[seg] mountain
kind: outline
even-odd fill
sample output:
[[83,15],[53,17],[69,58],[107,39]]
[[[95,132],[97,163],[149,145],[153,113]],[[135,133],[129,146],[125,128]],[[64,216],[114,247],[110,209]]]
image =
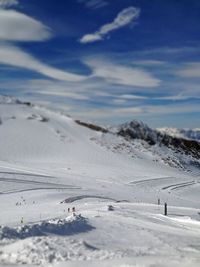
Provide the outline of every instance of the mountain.
[[125,148],[125,153],[129,150],[128,154],[132,156],[137,152],[142,151],[149,153],[151,153],[153,161],[158,161],[163,162],[167,165],[188,170],[193,170],[197,167],[197,171],[200,170],[200,143],[195,140],[191,140],[183,138],[173,137],[165,133],[152,129],[142,122],[138,121],[133,121],[119,125],[114,127],[106,128],[101,127],[88,123],[77,121],[76,122],[80,125],[84,126],[93,130],[102,132],[101,143],[110,147],[112,146],[112,138],[106,145],[106,136],[110,134],[113,135],[123,137],[123,142],[119,141],[119,143],[114,149],[121,153]]
[[199,128],[193,129],[185,129],[169,128],[159,128],[158,131],[164,134],[171,135],[169,136],[180,138],[191,140],[193,140],[200,141],[200,130]]
[[[57,112],[26,102],[3,96],[0,101],[0,203],[0,266],[16,266],[20,265],[31,266],[104,266],[159,266],[163,267],[170,266],[199,267],[199,227],[200,223],[199,210],[200,197],[199,152],[199,143],[195,141],[171,136],[152,129],[141,122],[134,121],[114,127],[104,127],[76,120],[61,112]],[[168,206],[168,216],[163,216],[165,202]]]
[[23,101],[16,99],[16,98],[4,95],[0,95],[0,104],[19,104],[26,105],[30,106],[32,104],[29,102]]
[[187,139],[183,137],[171,136],[172,135],[165,133],[167,132],[161,132],[157,130],[154,130],[148,127],[148,126],[141,122],[135,121],[131,121],[133,122],[123,124],[114,129],[115,133],[116,133],[125,137],[125,138],[136,139],[140,139],[146,141],[148,144],[153,145],[163,145],[174,150],[175,151],[179,151],[184,153],[188,155],[192,155],[198,159],[200,158],[200,144],[198,141],[188,140]]

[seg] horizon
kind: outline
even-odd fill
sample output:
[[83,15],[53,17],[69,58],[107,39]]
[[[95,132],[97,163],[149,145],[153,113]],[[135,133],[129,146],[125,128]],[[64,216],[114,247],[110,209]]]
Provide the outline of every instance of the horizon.
[[72,0],[66,1],[60,0],[58,5],[52,0],[48,1],[22,0],[0,0],[0,76],[1,80],[0,94],[12,96],[55,109],[62,110],[74,118],[101,124],[118,124],[132,120],[140,120],[153,127],[200,128],[199,122],[200,110],[200,92],[199,88],[200,76],[200,39],[199,35],[200,25],[199,13],[200,9],[200,2],[196,0],[187,1],[163,0],[154,0],[150,2],[145,0]]

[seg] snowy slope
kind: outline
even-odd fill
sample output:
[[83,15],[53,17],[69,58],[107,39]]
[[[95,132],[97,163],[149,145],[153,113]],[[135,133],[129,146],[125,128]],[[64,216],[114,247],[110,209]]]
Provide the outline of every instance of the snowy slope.
[[[191,167],[189,172],[178,166],[181,155],[188,164],[192,158],[188,155],[178,154],[164,146],[156,145],[152,146],[147,141],[138,139],[130,140],[113,132],[104,132],[92,130],[77,123],[71,118],[62,113],[50,111],[44,108],[13,100],[2,99],[0,106],[1,123],[0,128],[0,248],[0,265],[10,264],[18,265],[22,264],[47,266],[47,264],[62,266],[153,266],[180,266],[198,266],[200,262],[199,252],[200,234],[200,217],[199,213],[200,193],[200,179],[198,168]],[[169,216],[163,216],[163,207],[164,202],[168,203]],[[170,156],[169,162],[173,160],[179,162],[171,167],[165,161]],[[113,206],[112,212],[108,208],[109,204]],[[71,210],[72,206],[76,209],[75,214]],[[162,260],[168,257],[168,262]],[[161,203],[157,205],[159,198]]]

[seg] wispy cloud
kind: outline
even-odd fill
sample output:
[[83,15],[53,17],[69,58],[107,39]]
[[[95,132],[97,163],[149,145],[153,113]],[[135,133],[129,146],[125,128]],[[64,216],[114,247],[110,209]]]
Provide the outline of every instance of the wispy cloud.
[[133,61],[134,66],[135,65],[148,66],[158,66],[165,65],[166,63],[165,61],[155,60],[139,60],[137,61]]
[[119,98],[126,100],[136,100],[147,99],[147,97],[138,95],[128,94],[122,94],[124,95],[120,95]]
[[144,107],[144,111],[148,114],[172,114],[187,113],[200,112],[200,105],[198,104],[193,103],[191,104],[185,105],[185,103],[180,103],[182,104],[171,104],[167,106],[160,105],[156,106],[148,106]]
[[107,82],[112,84],[116,84],[129,86],[148,87],[155,87],[159,86],[161,81],[160,80],[156,78],[148,72],[142,69],[129,67],[130,66],[125,66],[103,60],[93,59],[88,59],[84,61],[93,71],[93,72],[92,76],[104,79]]
[[[39,90],[41,91],[38,91],[39,94],[44,95],[50,96],[70,98],[76,100],[89,100],[89,97],[88,97],[84,95],[82,95],[78,93],[69,92],[57,91]],[[54,90],[56,89],[55,87]]]
[[128,25],[139,17],[140,13],[140,8],[130,7],[121,11],[114,20],[110,23],[104,25],[97,31],[93,33],[84,35],[80,40],[81,43],[85,44],[103,40],[109,33],[116,30],[126,26]]
[[69,81],[79,81],[83,79],[84,77],[80,75],[72,74],[49,66],[36,59],[32,56],[19,48],[18,47],[7,44],[0,44],[0,64],[3,64],[22,68],[34,71],[49,77],[52,78],[60,80]]
[[[91,109],[89,108],[75,111],[74,114],[76,117],[88,120],[88,119],[95,120],[99,120],[111,122],[112,124],[116,122],[119,123],[119,119],[123,120],[122,121],[126,120],[130,120],[134,118],[149,118],[158,116],[163,115],[175,115],[187,113],[188,114],[196,112],[200,112],[200,105],[196,104],[188,104],[186,107],[185,104],[172,104],[167,106],[159,105],[156,106],[152,105],[142,105],[134,107],[135,106],[123,107],[111,107],[100,109],[101,108]],[[161,125],[165,125],[165,121],[164,123]]]
[[200,78],[200,62],[193,62],[195,63],[191,63],[185,64],[185,66],[181,68],[181,69],[176,72],[177,75],[182,77],[191,78]]
[[[94,97],[98,96],[99,98],[104,97],[111,97],[113,96],[99,89],[96,89],[96,82],[92,81],[85,80],[80,82],[74,82],[58,80],[46,79],[28,79],[18,79],[12,80],[8,79],[1,83],[1,87],[8,88],[10,91],[14,90],[18,92],[19,91],[21,95],[26,95],[33,96],[39,94],[40,101],[43,97],[48,96],[52,97],[59,98],[59,100],[64,100],[66,105],[67,100],[71,99],[74,100],[88,100]],[[102,85],[100,83],[99,87]]]
[[93,9],[97,9],[107,6],[109,3],[107,1],[101,0],[78,0],[79,3],[84,3],[87,8]]
[[[15,45],[14,42],[18,41],[28,42],[39,41],[43,41],[52,38],[51,30],[46,26],[42,23],[33,18],[15,10],[5,9],[0,9],[0,64],[8,65],[26,69],[31,70],[52,78],[60,80],[69,81],[81,81],[84,77],[80,75],[73,74],[47,65],[42,62],[20,48]],[[1,1],[2,5],[8,7],[12,5],[17,4],[17,1]]]
[[196,99],[200,99],[200,96],[189,95],[185,95],[181,93],[180,94],[167,96],[160,97],[156,97],[153,99],[158,100],[165,100],[178,101],[191,99],[195,98]]
[[0,9],[0,40],[9,41],[41,41],[49,39],[52,35],[50,29],[44,25],[40,22],[24,14],[14,10],[2,9]]
[[0,8],[5,8],[18,5],[19,4],[18,0],[0,0]]

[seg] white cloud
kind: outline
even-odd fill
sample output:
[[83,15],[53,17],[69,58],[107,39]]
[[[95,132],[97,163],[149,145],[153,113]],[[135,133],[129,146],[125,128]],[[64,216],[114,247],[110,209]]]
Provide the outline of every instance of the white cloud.
[[[31,17],[12,9],[0,9],[0,64],[8,65],[26,69],[31,70],[52,78],[65,81],[79,81],[85,78],[80,75],[73,74],[66,71],[63,71],[43,63],[39,60],[35,58],[15,45],[12,45],[12,42],[21,41],[25,42],[38,41],[43,41],[52,38],[51,30],[43,24],[35,19]],[[16,1],[4,1],[0,0],[1,5],[7,7],[19,3]]]
[[0,9],[0,40],[7,41],[40,41],[45,40],[50,38],[52,34],[51,33],[50,29],[44,25],[40,22],[24,14],[14,10]]
[[92,9],[96,9],[101,8],[108,5],[109,3],[107,1],[101,0],[78,0],[79,3],[84,3],[86,7]]
[[103,25],[99,30],[93,33],[84,35],[80,40],[80,42],[84,44],[102,40],[111,32],[128,25],[139,17],[140,13],[140,8],[130,7],[121,11],[114,20],[113,22]]
[[145,116],[147,118],[153,117],[154,119],[156,116],[165,115],[171,115],[187,113],[200,112],[200,105],[196,104],[190,104],[186,106],[185,103],[184,104],[174,105],[173,104],[165,106],[163,105],[154,106],[152,105],[145,105],[137,107],[125,107],[119,108],[118,106],[110,108],[92,109],[88,108],[84,108],[80,110],[73,111],[73,116],[84,119],[89,119],[97,121],[101,121],[102,120],[103,122],[107,121],[113,123],[119,123],[119,119],[125,120],[129,120],[133,118],[141,118],[141,116]]
[[85,64],[86,64],[91,68],[93,69],[93,72],[92,76],[102,78],[109,83],[129,86],[148,87],[155,87],[159,86],[161,81],[158,79],[154,77],[148,72],[142,69],[129,67],[120,65],[102,60],[95,60],[87,59],[89,60],[85,60]]
[[200,112],[200,105],[196,104],[195,103],[186,105],[185,103],[180,103],[182,104],[172,104],[165,106],[167,105],[150,106],[151,105],[144,107],[145,112],[149,114],[172,114],[187,113]]
[[70,98],[76,100],[89,100],[90,98],[84,95],[77,93],[69,92],[65,91],[61,91],[55,90],[58,88],[54,88],[55,91],[42,90],[38,91],[39,94],[44,95],[51,96],[60,97],[64,98],[62,97]]
[[13,6],[15,6],[19,4],[18,0],[0,0],[0,8],[7,8]]
[[107,121],[112,124],[116,122],[119,123],[119,119],[122,118],[123,118],[123,122],[125,119],[126,121],[128,117],[133,118],[133,116],[143,114],[143,108],[137,107],[130,107],[120,108],[116,107],[108,108],[95,109],[95,108],[92,109],[89,107],[86,108],[78,109],[71,111],[71,115],[72,113],[74,118],[75,117],[79,119],[88,120],[93,120],[98,123],[99,123],[101,120],[104,124],[106,120]]
[[86,44],[84,43],[90,43],[98,41],[101,41],[103,38],[101,34],[98,33],[100,32],[97,32],[93,34],[87,34],[83,36],[80,40],[80,43]]
[[196,63],[191,63],[185,64],[187,65],[175,73],[179,76],[189,78],[200,78],[200,62],[194,62]]
[[[26,92],[33,93],[33,92],[42,95],[60,97],[69,99],[80,100],[88,100],[89,98],[90,97],[85,94],[85,92],[79,92],[82,90],[74,90],[74,84],[69,84],[69,82],[63,81],[50,80],[40,79],[36,79],[32,80],[26,80],[26,81],[25,85],[19,85],[19,87],[25,89]],[[76,89],[76,85],[75,83],[75,87]]]
[[126,114],[141,114],[143,111],[143,109],[139,107],[124,107],[126,108],[113,109],[113,113],[119,114],[117,113]]
[[127,101],[128,100],[122,99],[114,99],[113,102],[114,104],[119,105],[125,104]]
[[55,68],[49,66],[41,62],[19,48],[16,47],[8,44],[0,44],[0,64],[10,65],[13,66],[28,69],[39,73],[49,77],[52,78],[65,81],[79,81],[84,79],[84,76],[69,73],[65,71],[59,70]]
[[155,60],[139,60],[137,61],[133,61],[134,66],[135,65],[148,66],[160,66],[166,64],[166,63],[165,61]]
[[198,96],[188,95],[184,95],[181,93],[177,95],[164,96],[162,97],[156,97],[153,99],[160,100],[169,100],[173,101],[186,100],[193,98],[197,98],[195,99],[199,98]]
[[118,96],[122,99],[131,100],[136,100],[147,99],[147,97],[143,96],[136,95],[130,94],[125,94]]

